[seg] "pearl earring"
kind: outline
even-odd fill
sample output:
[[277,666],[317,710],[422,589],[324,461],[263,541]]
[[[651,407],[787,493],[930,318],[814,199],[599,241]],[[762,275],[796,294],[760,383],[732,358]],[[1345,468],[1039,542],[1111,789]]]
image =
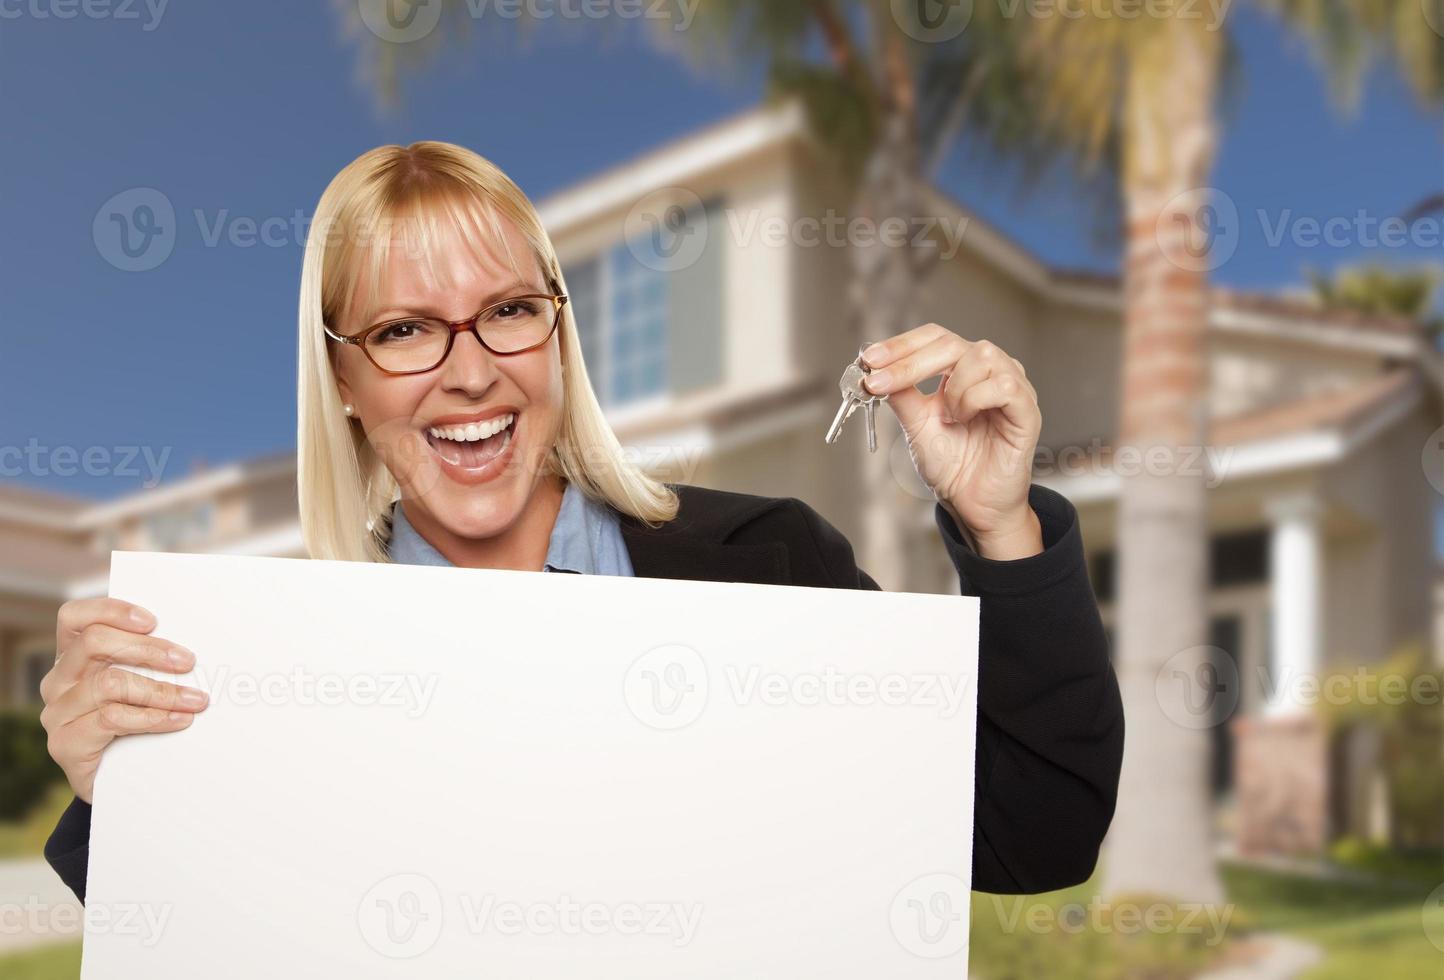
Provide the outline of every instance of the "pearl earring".
[[354,413],[354,406],[348,403],[343,406],[344,413],[348,416],[352,416]]

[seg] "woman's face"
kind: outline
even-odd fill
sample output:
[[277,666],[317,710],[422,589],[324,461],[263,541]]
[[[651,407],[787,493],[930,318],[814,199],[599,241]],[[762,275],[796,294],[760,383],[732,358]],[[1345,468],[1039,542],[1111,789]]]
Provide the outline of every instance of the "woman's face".
[[[488,538],[505,532],[519,520],[542,477],[562,420],[563,386],[559,330],[540,349],[500,357],[485,350],[471,332],[459,333],[445,362],[423,374],[391,376],[376,369],[357,345],[331,344],[343,401],[354,406],[354,417],[399,484],[411,522],[463,538]],[[457,321],[474,315],[488,305],[522,293],[552,293],[527,242],[509,221],[500,221],[521,272],[520,280],[504,253],[492,247],[481,259],[454,231],[436,241],[432,263],[452,286],[444,287],[429,273],[428,264],[404,246],[393,247],[377,290],[375,306],[366,310],[366,282],[359,283],[352,316],[339,331],[354,335],[372,324],[408,315],[422,315]],[[502,425],[509,415],[513,421],[489,437],[476,441],[472,437]],[[474,424],[484,426],[467,434],[458,428]]]

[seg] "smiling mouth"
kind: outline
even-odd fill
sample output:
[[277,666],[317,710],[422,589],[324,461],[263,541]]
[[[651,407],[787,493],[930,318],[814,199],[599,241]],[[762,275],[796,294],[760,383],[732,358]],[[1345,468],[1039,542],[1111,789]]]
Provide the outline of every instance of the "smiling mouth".
[[480,422],[457,425],[431,426],[426,431],[427,442],[444,462],[466,469],[479,469],[497,458],[509,447],[513,434],[517,415],[513,412]]

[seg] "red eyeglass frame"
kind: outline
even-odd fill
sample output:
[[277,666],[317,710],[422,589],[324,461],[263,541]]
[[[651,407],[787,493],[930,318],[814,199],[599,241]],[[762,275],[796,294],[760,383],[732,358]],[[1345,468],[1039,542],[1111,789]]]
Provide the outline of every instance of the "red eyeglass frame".
[[[561,311],[569,299],[567,294],[528,293],[511,296],[489,305],[471,317],[457,321],[446,321],[441,318],[415,315],[395,318],[370,326],[355,334],[347,335],[336,333],[323,321],[323,329],[330,340],[345,344],[359,346],[369,362],[382,373],[393,376],[404,376],[425,373],[435,370],[444,364],[454,346],[456,334],[466,331],[471,332],[485,350],[497,356],[511,356],[535,350],[545,345],[555,333],[561,321]],[[365,340],[377,331],[396,324],[416,320],[427,320],[445,324],[449,329],[446,346],[437,363],[427,368],[405,371],[387,369],[378,363],[366,345]],[[536,343],[514,351],[498,351],[487,344],[476,327],[481,317],[498,308],[523,299],[547,299],[555,305],[553,324],[546,336]],[[553,281],[551,285],[555,288],[557,284]]]

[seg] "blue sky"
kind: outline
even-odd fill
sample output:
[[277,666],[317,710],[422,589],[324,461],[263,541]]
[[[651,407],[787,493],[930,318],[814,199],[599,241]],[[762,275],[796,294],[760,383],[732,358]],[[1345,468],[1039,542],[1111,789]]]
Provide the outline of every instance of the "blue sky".
[[[535,200],[635,154],[755,104],[762,88],[754,71],[729,80],[702,74],[640,41],[631,30],[547,29],[530,45],[487,36],[409,81],[401,110],[381,114],[360,82],[331,3],[316,1],[259,6],[173,1],[151,31],[142,4],[140,20],[0,16],[0,219],[6,231],[0,256],[0,446],[104,448],[143,446],[166,459],[165,478],[182,476],[197,462],[219,463],[294,447],[294,322],[302,242],[287,230],[272,244],[248,241],[246,220],[284,222],[311,211],[322,188],[343,165],[370,146],[436,137],[470,146],[502,165]],[[1307,52],[1261,18],[1244,16],[1235,25],[1245,72],[1214,182],[1236,202],[1241,216],[1238,250],[1214,279],[1238,287],[1273,288],[1299,282],[1301,267],[1371,259],[1404,262],[1440,255],[1440,250],[1271,246],[1254,211],[1281,217],[1387,216],[1444,187],[1444,144],[1439,117],[1422,112],[1388,73],[1376,73],[1357,112],[1343,117],[1331,107]],[[1025,198],[973,169],[950,172],[944,182],[956,195],[1048,261],[1110,271],[1115,257],[1095,250],[1071,195],[1055,189]],[[106,200],[136,187],[160,190],[178,213],[175,249],[157,269],[125,273],[104,260],[92,224]],[[111,497],[140,485],[143,473],[102,477],[35,472],[0,476],[86,497]],[[206,231],[219,228],[220,243],[207,245]]]

